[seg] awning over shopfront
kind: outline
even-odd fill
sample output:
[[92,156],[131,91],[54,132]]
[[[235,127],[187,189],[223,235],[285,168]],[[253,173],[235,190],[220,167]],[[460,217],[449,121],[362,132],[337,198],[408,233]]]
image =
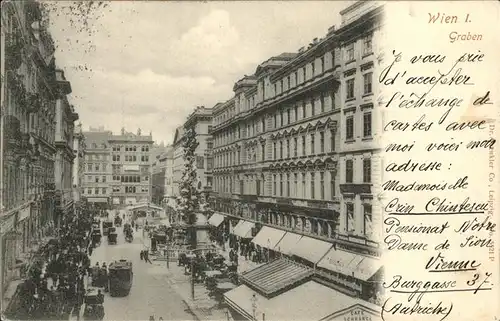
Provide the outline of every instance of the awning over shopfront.
[[333,244],[328,242],[313,238],[305,236],[303,236],[299,241],[297,245],[293,251],[295,255],[305,259],[315,264],[323,258],[328,251],[332,248]]
[[138,203],[140,204],[136,204],[128,206],[127,209],[132,211],[134,210],[145,209],[149,208],[148,209],[162,210],[164,209],[156,205],[149,203]]
[[282,253],[288,255],[292,255],[294,254],[294,250],[298,243],[302,237],[301,235],[289,232],[286,232],[286,233],[281,240],[275,247],[274,250]]
[[217,227],[224,221],[224,216],[220,214],[214,212],[208,221],[209,224],[214,226]]
[[369,257],[364,257],[361,262],[357,265],[354,271],[354,277],[361,280],[366,281],[367,281],[371,278],[381,269],[382,265],[381,259]]
[[[348,311],[350,307],[359,309],[361,307],[367,310],[372,310],[375,317],[377,312],[374,306],[359,299],[354,298],[341,293],[314,281],[309,281],[284,293],[269,299],[261,295],[245,285],[241,285],[234,289],[224,294],[225,300],[230,307],[249,320],[253,320],[253,296],[255,293],[256,301],[256,319],[261,320],[264,314],[266,320],[322,320],[339,313],[343,311]],[[311,293],[314,293],[314,302],[306,302],[305,298],[310,297]]]
[[252,228],[256,225],[253,223],[248,221],[240,220],[233,230],[233,234],[242,238],[251,238],[252,236]]
[[[356,277],[354,273],[364,259],[371,259],[364,256],[341,250],[336,250],[332,248],[318,264],[318,267],[322,268],[348,276],[352,276]],[[367,271],[367,267],[362,266],[364,271]],[[366,272],[359,272],[364,273]]]
[[262,228],[256,236],[252,241],[255,244],[260,246],[264,248],[273,249],[274,249],[278,242],[282,239],[286,232],[281,230],[272,228],[267,226],[263,226]]
[[93,203],[107,203],[108,201],[108,199],[106,198],[88,198],[87,201]]

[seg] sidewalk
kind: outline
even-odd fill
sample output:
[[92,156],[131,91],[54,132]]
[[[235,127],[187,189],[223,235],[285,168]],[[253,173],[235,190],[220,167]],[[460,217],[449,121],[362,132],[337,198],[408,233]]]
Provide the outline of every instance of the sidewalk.
[[[260,263],[252,262],[250,258],[249,257],[246,261],[244,256],[240,256],[238,252],[238,274],[242,274],[243,273],[251,270],[264,264],[266,263]],[[226,260],[226,262],[230,262],[229,255],[230,247],[229,249],[229,244],[230,243],[226,242],[225,247],[225,252],[222,247],[214,243],[218,251],[218,253],[224,256]]]
[[167,280],[181,297],[198,320],[202,321],[207,320],[228,320],[227,313],[224,308],[219,307],[217,301],[209,297],[209,292],[202,283],[198,284],[195,284],[194,290],[194,301],[191,295],[191,282],[190,275],[184,275],[185,268],[173,262],[168,269],[164,266],[165,262],[160,264],[167,269]]

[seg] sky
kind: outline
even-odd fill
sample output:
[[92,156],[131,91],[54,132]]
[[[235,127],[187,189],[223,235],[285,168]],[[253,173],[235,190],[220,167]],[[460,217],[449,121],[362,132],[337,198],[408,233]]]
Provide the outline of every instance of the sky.
[[63,14],[64,8],[59,8],[51,14],[50,30],[56,42],[56,65],[65,71],[66,78],[71,82],[73,92],[68,98],[79,114],[83,128],[103,126],[114,132],[119,132],[122,127],[135,133],[139,127],[143,133],[151,132],[156,142],[172,143],[175,130],[197,106],[213,107],[217,103],[231,99],[233,84],[244,76],[253,74],[259,63],[283,52],[297,52],[299,48],[306,46],[316,37],[320,38],[325,36],[329,27],[340,24],[339,12],[354,1],[294,1],[288,2],[268,1],[246,2],[159,2],[117,1],[90,13],[88,28],[83,29],[76,23],[71,24],[72,15]]

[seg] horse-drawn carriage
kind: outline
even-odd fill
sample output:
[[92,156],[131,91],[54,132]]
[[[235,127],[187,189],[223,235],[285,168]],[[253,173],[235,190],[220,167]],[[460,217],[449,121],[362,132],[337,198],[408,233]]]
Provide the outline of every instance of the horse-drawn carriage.
[[109,228],[112,227],[113,227],[113,222],[109,221],[104,221],[102,225],[103,235],[107,235],[109,232]]
[[107,237],[108,240],[108,244],[117,244],[117,233],[115,232],[110,232]]
[[95,244],[100,244],[101,242],[101,236],[102,238],[101,231],[99,230],[93,230],[92,233],[92,243]]
[[103,320],[105,314],[103,304],[104,300],[104,296],[100,292],[100,290],[93,288],[87,289],[84,302],[85,303],[84,314],[83,313],[84,320]]
[[130,291],[132,285],[133,279],[132,262],[127,260],[118,260],[120,261],[115,261],[110,264],[108,269],[109,271],[109,290],[111,296],[119,296],[128,295]]

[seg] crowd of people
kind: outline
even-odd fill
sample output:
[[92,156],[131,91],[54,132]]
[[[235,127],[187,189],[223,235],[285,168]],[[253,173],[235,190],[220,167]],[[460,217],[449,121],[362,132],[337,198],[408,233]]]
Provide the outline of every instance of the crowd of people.
[[41,247],[40,251],[28,269],[26,280],[19,286],[16,298],[17,304],[12,304],[8,312],[16,314],[12,319],[27,320],[44,320],[51,319],[56,320],[67,319],[72,311],[79,311],[84,302],[85,292],[85,278],[90,267],[89,248],[91,247],[90,232],[92,224],[92,215],[88,213],[80,213],[79,215],[69,216],[64,216],[57,233],[58,238]]

